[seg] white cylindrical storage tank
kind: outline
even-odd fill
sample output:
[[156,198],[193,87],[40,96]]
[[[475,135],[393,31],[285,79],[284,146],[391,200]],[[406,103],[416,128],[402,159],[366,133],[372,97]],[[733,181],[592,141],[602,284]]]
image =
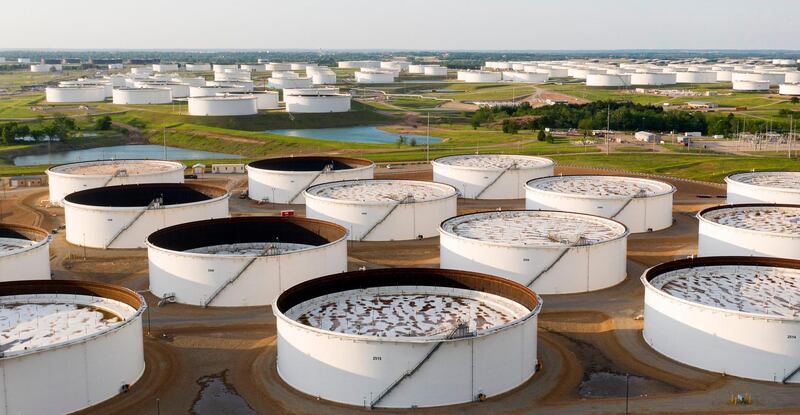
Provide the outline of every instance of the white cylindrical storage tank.
[[186,64],[185,67],[186,71],[191,72],[202,72],[211,71],[212,69],[211,64],[207,63],[193,63],[189,64]]
[[725,180],[727,185],[727,204],[765,203],[800,204],[800,172],[762,171],[764,172],[748,172],[729,175]]
[[239,65],[239,70],[250,72],[266,72],[266,65],[264,64],[243,64]]
[[541,294],[557,294],[593,291],[613,286],[623,281],[626,276],[626,252],[628,231],[624,225],[613,220],[596,216],[569,212],[520,210],[481,212],[453,217],[443,222],[440,227],[440,267],[485,273],[509,279],[528,287]]
[[167,88],[118,88],[113,90],[112,103],[115,104],[138,105],[161,104],[167,104],[172,102],[171,90]]
[[169,79],[172,82],[189,85],[190,87],[195,86],[205,86],[206,82],[205,78],[201,77],[173,77]]
[[205,86],[189,87],[189,97],[212,97],[216,96],[221,93],[243,93],[247,92],[245,87],[241,86],[226,86],[208,85],[210,86]]
[[673,223],[672,212],[673,193],[676,191],[675,187],[667,183],[649,179],[615,176],[575,175],[577,176],[554,176],[531,180],[526,185],[526,209],[557,210],[590,214],[614,219],[626,225],[632,233],[655,231],[670,227]]
[[509,80],[513,82],[528,83],[543,83],[548,81],[548,75],[544,73],[518,72],[503,72],[503,80]]
[[143,80],[134,82],[134,88],[164,88],[170,90],[172,99],[189,97],[190,89],[190,85],[181,83],[171,82],[155,81]]
[[732,89],[736,91],[752,92],[757,91],[769,91],[770,84],[768,80],[732,80]]
[[676,73],[676,79],[677,83],[701,84],[706,83],[713,83],[717,82],[717,76],[716,72],[710,71],[699,71],[695,72],[680,72]]
[[69,103],[92,102],[103,102],[106,98],[106,88],[103,86],[61,86],[57,87],[46,87],[46,101],[50,103]]
[[438,183],[408,180],[376,180],[350,180],[314,185],[305,190],[306,215],[310,218],[330,221],[341,225],[348,229],[350,239],[357,241],[376,241],[409,240],[438,236],[438,226],[443,220],[456,215],[457,192],[455,188],[449,185]]
[[631,79],[632,75],[626,74],[589,74],[586,78],[586,85],[594,87],[622,87],[631,85]]
[[774,258],[726,256],[678,260],[658,265],[645,271],[641,278],[645,288],[644,325],[643,335],[646,342],[658,352],[681,363],[714,372],[757,380],[787,383],[800,383],[800,376],[797,371],[800,354],[797,338],[800,327],[798,308],[800,301],[800,261]]
[[423,74],[427,76],[447,76],[448,71],[447,67],[436,65],[425,65],[423,69]]
[[228,217],[228,192],[220,188],[191,184],[156,183],[152,184],[124,185],[98,188],[72,193],[63,199],[66,228],[66,240],[74,245],[104,249],[113,248],[128,249],[145,247],[146,237],[156,230],[182,223],[210,219]]
[[276,91],[262,91],[251,94],[256,97],[256,104],[258,110],[267,109],[277,109],[279,106],[279,93]]
[[123,87],[127,85],[126,81],[126,77],[123,75],[117,74],[116,74],[105,77],[112,85],[112,87],[116,88],[117,87]]
[[291,62],[293,63],[289,63],[289,69],[291,70],[302,71],[306,70],[306,68],[309,64],[305,62]]
[[227,70],[229,69],[234,70],[238,69],[238,65],[236,64],[213,64],[213,72],[217,72],[224,73],[226,69]]
[[54,166],[47,170],[50,203],[60,205],[64,197],[75,192],[99,187],[129,184],[160,183],[183,183],[186,166],[178,162],[155,160],[99,160],[93,161],[72,163]]
[[568,72],[568,68],[564,67],[551,67],[542,69],[543,73],[547,74],[549,78],[565,78],[569,76]]
[[291,63],[282,63],[270,62],[265,65],[265,69],[268,71],[272,72],[279,71],[290,71],[291,69]]
[[30,66],[30,72],[37,73],[45,73],[53,71],[62,71],[62,65],[58,64],[35,64]]
[[360,180],[373,178],[375,166],[373,162],[365,159],[338,157],[302,156],[300,157],[286,157],[267,159],[251,162],[246,166],[248,177],[248,195],[252,200],[286,204],[302,204],[306,202],[303,193],[310,185],[346,180]]
[[150,291],[160,298],[171,296],[178,303],[204,306],[269,306],[278,295],[288,288],[314,278],[347,271],[347,230],[332,223],[297,217],[246,216],[186,223],[159,230],[147,238]]
[[631,75],[631,85],[653,86],[668,85],[675,84],[677,79],[676,73],[660,73],[647,72],[643,73],[636,73]]
[[800,83],[795,83],[791,84],[781,84],[779,87],[779,94],[781,95],[796,96],[800,96]]
[[313,86],[312,78],[277,78],[270,77],[268,80],[268,87],[275,89],[298,88],[309,88]]
[[432,162],[433,168],[433,181],[451,185],[459,191],[460,197],[470,199],[520,199],[525,197],[525,183],[533,179],[553,175],[555,162],[547,158],[519,155],[487,154],[483,155],[463,155],[447,156],[436,159]]
[[252,95],[232,95],[222,94],[212,97],[194,97],[188,98],[188,113],[192,116],[241,116],[258,114],[256,97]]
[[273,71],[272,75],[271,73],[271,78],[278,79],[297,79],[301,76],[297,73],[292,71]]
[[4,223],[0,223],[0,282],[19,280],[28,280],[51,279],[49,245],[52,238],[46,230],[36,227]]
[[287,384],[308,395],[336,402],[369,408],[414,408],[466,403],[498,395],[517,388],[533,376],[537,368],[537,316],[541,308],[541,299],[532,291],[518,284],[494,276],[454,270],[390,268],[351,272],[315,279],[286,290],[272,306],[277,319],[277,372]]
[[180,69],[179,68],[177,63],[161,63],[157,64],[153,64],[151,69],[155,72],[159,72],[161,73],[168,72],[176,72]]
[[419,64],[410,64],[408,68],[408,73],[411,74],[423,74],[425,65]]
[[785,75],[785,83],[790,84],[800,83],[800,71],[793,71],[791,72],[786,72]]
[[350,110],[351,106],[351,96],[348,94],[337,94],[305,92],[296,94],[288,95],[284,97],[287,112],[302,113],[317,113],[346,112]]
[[354,76],[357,83],[372,84],[390,83],[394,82],[395,73],[390,71],[374,70],[363,70],[355,72]]
[[60,414],[71,413],[100,403],[127,391],[144,374],[145,364],[143,345],[142,315],[147,306],[140,295],[126,288],[97,282],[48,280],[44,281],[16,281],[0,283],[0,321],[4,322],[0,329],[0,338],[15,340],[5,344],[0,359],[0,372],[3,380],[0,384],[1,407],[0,414]]
[[717,70],[716,73],[716,81],[719,82],[731,82],[732,80],[732,71],[730,70]]
[[247,80],[225,81],[217,80],[212,81],[207,81],[206,84],[208,86],[213,86],[235,88],[238,90],[235,92],[252,92],[254,89],[254,85],[253,81]]
[[500,82],[502,74],[499,72],[475,71],[462,71],[461,77],[462,77],[464,82],[469,83],[491,83]]
[[113,91],[114,85],[110,80],[106,79],[79,79],[74,81],[63,81],[59,82],[59,87],[102,87],[104,90],[104,98],[111,98],[113,95]]
[[697,216],[699,221],[698,256],[757,256],[787,258],[800,260],[800,205],[772,204],[742,204],[711,207],[700,211]]
[[331,85],[336,84],[337,80],[336,74],[332,71],[313,71],[307,74],[310,76],[314,85]]

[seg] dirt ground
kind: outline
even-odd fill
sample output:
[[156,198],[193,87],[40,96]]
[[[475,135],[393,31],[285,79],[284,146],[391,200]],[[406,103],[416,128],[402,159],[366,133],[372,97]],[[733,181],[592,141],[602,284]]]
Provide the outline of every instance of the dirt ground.
[[[630,236],[628,250],[628,278],[617,286],[592,293],[544,296],[544,307],[539,319],[539,359],[543,367],[533,378],[515,390],[484,402],[432,409],[417,409],[412,412],[435,414],[476,414],[499,413],[528,414],[600,414],[625,413],[624,387],[626,374],[630,375],[629,413],[708,414],[749,413],[800,413],[800,388],[723,376],[688,367],[665,358],[646,345],[641,336],[642,325],[643,289],[637,277],[649,266],[696,253],[697,223],[693,215],[702,207],[723,203],[724,188],[714,185],[675,180],[674,226],[662,231]],[[116,283],[141,291],[150,306],[144,318],[146,371],[129,392],[79,413],[84,414],[313,414],[402,413],[396,410],[366,410],[321,401],[294,391],[280,379],[276,370],[275,320],[269,307],[225,308],[203,308],[173,304],[157,307],[157,299],[148,292],[146,251],[85,249],[67,244],[61,231],[51,245],[52,268],[56,279],[79,279]],[[438,267],[438,237],[415,241],[349,243],[349,268],[406,267]],[[64,221],[62,209],[41,207],[40,201],[48,197],[45,187],[8,191],[1,203],[4,221],[56,228]],[[234,196],[230,199],[233,215],[275,214],[288,209],[304,215],[302,206],[264,205]],[[395,169],[377,168],[376,177],[432,180],[430,166],[411,163]],[[524,201],[460,201],[459,213],[498,208],[524,208]],[[216,176],[199,182],[220,185],[239,193],[246,185],[241,176]],[[749,393],[754,399],[750,406],[733,406],[729,402],[732,393]],[[557,174],[606,173],[601,171],[558,168]]]

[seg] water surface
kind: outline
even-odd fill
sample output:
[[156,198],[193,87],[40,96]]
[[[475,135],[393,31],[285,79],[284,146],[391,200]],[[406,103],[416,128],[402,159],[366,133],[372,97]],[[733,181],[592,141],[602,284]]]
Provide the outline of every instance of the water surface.
[[[416,139],[417,145],[425,145],[427,137],[425,135],[399,134],[383,131],[373,126],[361,126],[359,127],[333,128],[311,129],[294,129],[268,130],[269,133],[294,137],[303,137],[324,140],[335,141],[380,144],[396,144],[401,135],[406,138],[408,144],[412,138]],[[431,136],[429,143],[435,143],[442,142],[441,138]]]
[[53,164],[60,164],[84,161],[114,159],[156,159],[179,160],[242,158],[238,155],[212,152],[155,145],[122,145],[55,152],[47,154],[42,154],[19,156],[13,159],[15,165],[19,166]]

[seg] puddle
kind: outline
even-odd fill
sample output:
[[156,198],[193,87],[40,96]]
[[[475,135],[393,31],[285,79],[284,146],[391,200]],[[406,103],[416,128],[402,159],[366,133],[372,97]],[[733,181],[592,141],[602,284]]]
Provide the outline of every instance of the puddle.
[[226,382],[226,374],[227,370],[220,373],[202,377],[197,382],[201,388],[199,393],[192,406],[192,414],[197,415],[217,415],[221,414],[230,415],[258,415],[249,405],[246,400],[239,395],[233,386]]
[[[625,374],[621,374],[609,372],[593,372],[588,374],[581,383],[578,388],[578,394],[582,397],[626,397],[626,378]],[[629,397],[643,397],[652,394],[675,393],[676,389],[659,381],[639,376],[629,375]]]

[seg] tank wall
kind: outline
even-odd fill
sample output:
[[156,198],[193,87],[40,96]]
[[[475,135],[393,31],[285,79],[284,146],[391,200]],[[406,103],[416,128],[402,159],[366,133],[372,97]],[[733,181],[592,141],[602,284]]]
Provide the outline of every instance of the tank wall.
[[166,104],[172,102],[171,91],[168,89],[148,90],[126,89],[115,89],[112,94],[113,104],[138,104],[142,105],[149,104]]
[[[415,367],[434,346],[435,342],[415,344],[405,343],[356,341],[314,332],[289,323],[278,318],[278,372],[287,383],[307,394],[342,403],[368,407],[372,400],[407,371]],[[383,407],[439,406],[473,401],[480,392],[492,396],[513,389],[534,375],[537,359],[536,331],[537,321],[534,316],[521,324],[487,336],[444,343],[415,374],[405,379],[376,406]]]
[[184,183],[184,172],[181,168],[176,170],[153,174],[124,176],[114,177],[107,183],[109,176],[88,176],[72,175],[66,176],[58,174],[48,174],[49,192],[50,202],[54,204],[61,204],[65,196],[78,191],[107,186],[134,184],[157,183]]
[[800,204],[800,192],[793,192],[767,188],[739,183],[740,182],[727,181],[727,198],[726,202],[729,204],[766,203],[795,204]]
[[555,194],[527,189],[526,202],[526,209],[539,210],[557,210],[590,214],[614,219],[626,225],[631,233],[647,232],[649,228],[654,231],[667,228],[672,225],[672,194],[634,199],[621,211],[628,199],[609,199],[575,198],[560,194]]
[[465,169],[455,166],[433,163],[433,181],[448,184],[459,190],[461,198],[474,199],[481,190],[487,189],[480,195],[480,199],[520,199],[525,197],[525,183],[533,179],[553,175],[553,165],[541,168],[531,169],[508,170],[493,184],[489,188],[485,188],[502,173],[501,171],[493,170],[483,170]]
[[133,385],[144,372],[144,360],[141,318],[139,315],[134,321],[119,329],[88,340],[82,343],[18,357],[0,359],[0,396],[5,396],[5,405],[0,406],[0,414],[53,414],[70,413],[99,403],[117,395],[123,384]]
[[49,244],[49,240],[48,242],[12,255],[0,256],[0,282],[23,280],[28,280],[51,279]]
[[351,97],[348,95],[344,96],[340,95],[334,96],[289,96],[285,97],[286,109],[287,112],[303,113],[318,113],[341,112],[346,112],[350,110],[351,106]]
[[254,94],[256,98],[256,104],[258,110],[265,109],[275,109],[279,107],[279,95],[276,91],[275,93],[258,93]]
[[83,102],[101,102],[105,100],[106,96],[106,88],[102,86],[96,87],[70,88],[60,88],[50,87],[46,88],[46,101],[56,103]]
[[189,115],[196,116],[233,116],[252,115],[257,113],[257,104],[255,98],[248,99],[240,98],[215,100],[217,99],[190,98],[188,101],[188,109]]
[[317,176],[319,172],[297,172],[287,173],[247,168],[248,174],[248,198],[258,201],[266,200],[273,203],[294,204],[305,204],[304,190],[312,185],[344,180],[355,180],[372,179],[374,175],[374,165],[368,168],[364,168],[330,171]]
[[[657,292],[652,287],[645,290],[644,325],[644,339],[648,344],[661,353],[677,361],[707,370],[748,378],[779,382],[799,365],[800,359],[800,324],[796,321],[782,321],[750,318],[712,309],[705,308],[681,302]],[[800,379],[796,376],[791,382],[798,383]]]
[[530,288],[539,294],[557,294],[583,292],[601,289],[616,285],[626,278],[626,259],[627,237],[605,243],[589,246],[568,248],[517,247],[492,245],[457,237],[443,232],[440,237],[440,268],[456,269],[496,275],[527,285],[538,275],[555,261],[566,248],[570,250],[548,272],[540,276]]
[[[236,280],[217,295],[209,305],[214,306],[243,306],[270,305],[275,298],[285,290],[307,280],[323,276],[347,271],[347,241],[343,239],[322,247],[277,256],[261,257],[257,259]],[[251,257],[234,257],[187,255],[149,247],[148,253],[150,276],[150,289],[155,296],[162,297],[167,293],[174,293],[179,303],[198,305],[203,305],[216,289],[243,270]]]
[[[140,248],[145,247],[145,240],[152,232],[166,227],[188,222],[217,218],[224,218],[229,216],[228,209],[228,197],[223,197],[218,199],[190,205],[152,209],[144,213],[126,230],[119,235],[108,248]],[[74,245],[96,248],[106,248],[106,244],[111,241],[118,231],[129,225],[143,208],[117,209],[87,208],[79,206],[65,205],[66,240]]]
[[698,256],[758,256],[788,258],[800,260],[800,238],[747,231],[702,220],[699,222],[698,239]]
[[[456,207],[457,197],[454,195],[447,198],[433,201],[401,204],[366,236],[365,241],[416,240],[420,235],[424,238],[438,236],[438,225],[444,220],[456,215],[457,211]],[[348,228],[350,240],[361,240],[373,225],[381,220],[389,212],[393,205],[389,204],[372,205],[349,203],[337,203],[326,199],[314,198],[306,198],[306,215],[310,218],[333,222]]]

